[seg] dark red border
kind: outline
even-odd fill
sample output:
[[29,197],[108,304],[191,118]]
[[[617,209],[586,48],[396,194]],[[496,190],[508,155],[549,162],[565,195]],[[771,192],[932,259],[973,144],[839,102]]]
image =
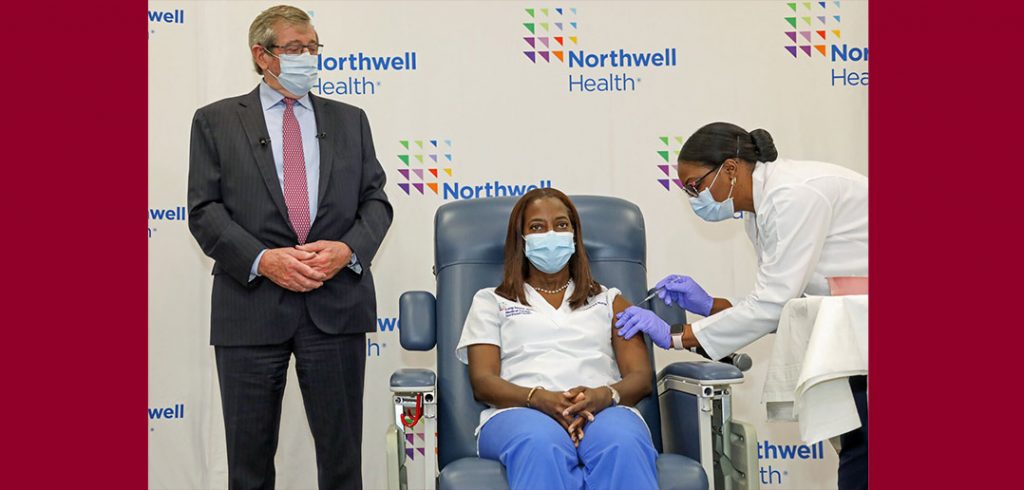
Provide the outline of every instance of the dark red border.
[[108,3],[48,0],[44,2],[12,2],[4,5],[3,84],[3,113],[4,227],[2,245],[3,296],[2,331],[4,377],[2,409],[4,454],[0,488],[146,488],[147,430],[143,417],[147,394],[147,245],[143,229],[147,195],[147,49],[143,2]]
[[1021,159],[1021,86],[1018,30],[992,28],[997,23],[1021,18],[1021,3],[1000,1],[973,4],[873,1],[870,5],[870,99],[871,351],[869,380],[871,484],[874,489],[960,489],[1019,488],[1021,422],[1017,397],[1021,382],[1022,319],[1009,308],[1022,304],[1022,252],[1019,227],[1024,163]]
[[[1015,388],[1021,385],[1017,350],[1022,343],[1021,320],[1006,307],[1020,303],[1022,265],[1018,226],[1022,176],[1018,36],[1011,19],[1022,18],[1019,4],[1002,0],[976,6],[877,1],[870,6],[870,69],[871,289],[871,484],[875,489],[936,488],[1008,488],[1016,483],[1018,422]],[[3,312],[5,389],[0,414],[5,422],[4,488],[146,488],[147,438],[141,410],[146,404],[146,245],[142,229],[147,190],[147,59],[142,2],[125,2],[119,9],[78,1],[16,2],[4,7],[8,33],[5,51],[5,158],[4,307]],[[11,46],[42,41],[44,51],[25,57]]]

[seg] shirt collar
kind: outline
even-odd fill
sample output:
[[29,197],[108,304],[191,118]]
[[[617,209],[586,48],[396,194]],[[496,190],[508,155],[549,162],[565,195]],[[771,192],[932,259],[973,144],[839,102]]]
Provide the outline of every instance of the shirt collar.
[[[278,104],[285,98],[283,94],[269,86],[265,80],[260,80],[260,98],[264,111],[266,111]],[[310,96],[308,93],[301,98],[297,100],[298,105],[311,110],[312,110]]]
[[753,201],[755,212],[763,206],[761,206],[766,189],[765,185],[767,177],[767,164],[759,161],[755,166],[752,176],[752,185]]

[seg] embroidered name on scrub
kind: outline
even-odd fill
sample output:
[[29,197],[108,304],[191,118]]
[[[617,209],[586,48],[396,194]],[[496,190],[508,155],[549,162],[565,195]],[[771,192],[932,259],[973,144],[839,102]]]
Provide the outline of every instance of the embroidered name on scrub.
[[526,315],[533,314],[532,309],[521,306],[515,305],[508,305],[503,307],[503,313],[505,318],[509,318],[520,315]]

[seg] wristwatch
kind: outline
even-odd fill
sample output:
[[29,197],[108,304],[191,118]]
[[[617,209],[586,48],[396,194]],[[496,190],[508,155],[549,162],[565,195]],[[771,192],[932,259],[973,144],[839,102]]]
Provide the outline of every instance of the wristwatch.
[[678,350],[684,350],[682,338],[683,332],[671,334],[671,345],[673,349]]
[[620,395],[618,391],[610,384],[606,385],[606,387],[608,387],[611,392],[612,402],[612,406],[617,406],[620,402]]

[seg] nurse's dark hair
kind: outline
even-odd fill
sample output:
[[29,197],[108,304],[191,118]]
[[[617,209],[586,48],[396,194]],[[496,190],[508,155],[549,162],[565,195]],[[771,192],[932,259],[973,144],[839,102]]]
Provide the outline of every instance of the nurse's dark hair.
[[601,285],[593,279],[583,242],[583,233],[579,213],[569,197],[559,190],[551,188],[539,188],[527,192],[516,202],[510,214],[504,251],[504,269],[502,282],[495,290],[496,295],[527,305],[525,286],[526,277],[529,271],[529,262],[525,256],[524,223],[526,209],[530,203],[543,199],[557,199],[567,208],[569,220],[574,232],[575,244],[575,253],[570,257],[568,265],[570,276],[574,283],[574,291],[569,300],[570,308],[575,309],[586,304],[588,298],[601,293]]
[[703,126],[687,139],[680,151],[678,159],[681,162],[692,162],[714,167],[721,165],[726,159],[737,158],[750,163],[775,161],[779,155],[769,132],[763,129],[758,129],[748,132],[737,125],[725,122],[715,122]]

